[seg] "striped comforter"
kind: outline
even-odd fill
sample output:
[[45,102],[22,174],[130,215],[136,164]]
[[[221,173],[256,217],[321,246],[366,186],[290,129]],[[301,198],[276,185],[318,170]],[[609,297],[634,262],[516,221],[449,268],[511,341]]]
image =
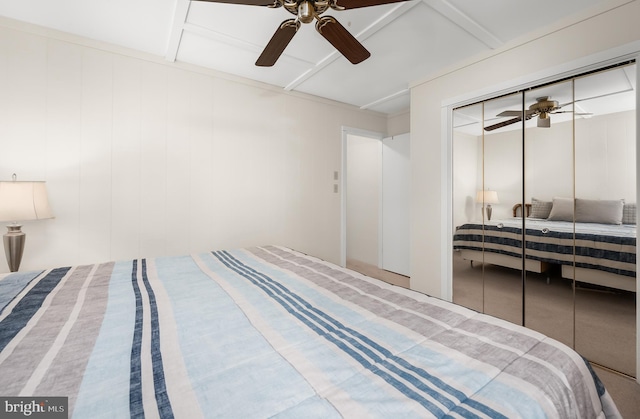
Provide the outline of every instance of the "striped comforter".
[[[526,258],[561,265],[574,265],[583,268],[598,270],[635,278],[636,274],[636,225],[608,225],[592,223],[575,223],[575,240],[574,239],[574,223],[526,218]],[[488,221],[484,224],[465,224],[456,229],[453,241],[454,249],[483,250],[520,258],[522,254],[522,218],[518,218]]]
[[229,417],[329,418],[334,417],[479,417],[483,418],[546,417],[615,417],[618,410],[583,358],[565,346],[538,333],[444,301],[389,285],[283,247],[272,246],[185,256],[144,259],[0,276],[0,396],[67,396],[71,417],[87,418],[158,417],[168,418]]

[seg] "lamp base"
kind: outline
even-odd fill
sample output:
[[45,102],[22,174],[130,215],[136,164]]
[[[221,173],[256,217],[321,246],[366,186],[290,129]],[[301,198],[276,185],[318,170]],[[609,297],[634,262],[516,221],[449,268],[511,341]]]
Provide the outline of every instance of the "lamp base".
[[21,225],[17,224],[7,225],[8,232],[3,236],[4,242],[5,252],[9,268],[12,273],[18,271],[22,258],[26,237],[25,233],[21,231]]
[[490,222],[491,219],[492,213],[492,208],[490,204],[489,203],[486,207],[486,210],[487,218]]

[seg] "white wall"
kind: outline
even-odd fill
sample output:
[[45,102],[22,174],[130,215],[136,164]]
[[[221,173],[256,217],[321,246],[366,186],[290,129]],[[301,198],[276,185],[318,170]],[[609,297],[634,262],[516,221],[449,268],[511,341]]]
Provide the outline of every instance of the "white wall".
[[[289,246],[334,262],[340,261],[340,194],[333,192],[333,173],[341,168],[341,138],[343,125],[383,133],[387,123],[387,116],[301,94],[286,93],[280,89],[208,71],[54,32],[0,19],[0,179],[8,180],[15,171],[21,180],[46,180],[56,219],[24,223],[27,241],[21,270],[159,255],[181,254],[223,248],[275,243]],[[8,269],[2,261],[0,271]]]
[[382,163],[382,145],[381,140],[354,135],[347,135],[347,142],[347,242],[347,258],[377,266],[379,265],[379,244],[380,190]]
[[392,136],[404,134],[410,132],[410,111],[406,111],[395,115],[391,115],[388,117],[387,128],[387,136]]

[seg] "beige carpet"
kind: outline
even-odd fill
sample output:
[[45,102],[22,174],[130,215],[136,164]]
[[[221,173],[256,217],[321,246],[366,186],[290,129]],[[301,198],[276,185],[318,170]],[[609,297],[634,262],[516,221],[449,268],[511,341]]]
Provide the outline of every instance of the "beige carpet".
[[347,259],[346,267],[355,271],[377,279],[380,279],[391,284],[404,287],[409,289],[409,277],[392,272],[380,269],[376,266],[353,259]]

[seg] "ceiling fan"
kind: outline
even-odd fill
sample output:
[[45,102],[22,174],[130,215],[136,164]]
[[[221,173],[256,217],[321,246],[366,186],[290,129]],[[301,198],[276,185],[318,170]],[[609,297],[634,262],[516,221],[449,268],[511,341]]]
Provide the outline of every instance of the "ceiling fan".
[[273,66],[298,30],[302,23],[310,23],[316,19],[316,30],[353,64],[357,64],[367,59],[370,55],[369,51],[334,18],[330,16],[320,16],[329,8],[338,11],[393,3],[408,0],[195,0],[202,1],[243,5],[262,6],[272,8],[284,7],[288,11],[298,17],[283,21],[278,28],[255,63],[256,66]]
[[[543,96],[536,99],[536,103],[532,104],[524,113],[525,120],[528,120],[538,115],[537,127],[548,128],[551,126],[551,121],[550,114],[572,112],[574,111],[560,111],[561,108],[570,104],[570,103],[561,104],[547,96]],[[485,127],[485,131],[490,131],[522,121],[523,113],[522,111],[510,110],[506,110],[495,116],[502,117],[512,116],[514,118],[495,124]],[[592,115],[587,113],[576,113],[576,115]]]

